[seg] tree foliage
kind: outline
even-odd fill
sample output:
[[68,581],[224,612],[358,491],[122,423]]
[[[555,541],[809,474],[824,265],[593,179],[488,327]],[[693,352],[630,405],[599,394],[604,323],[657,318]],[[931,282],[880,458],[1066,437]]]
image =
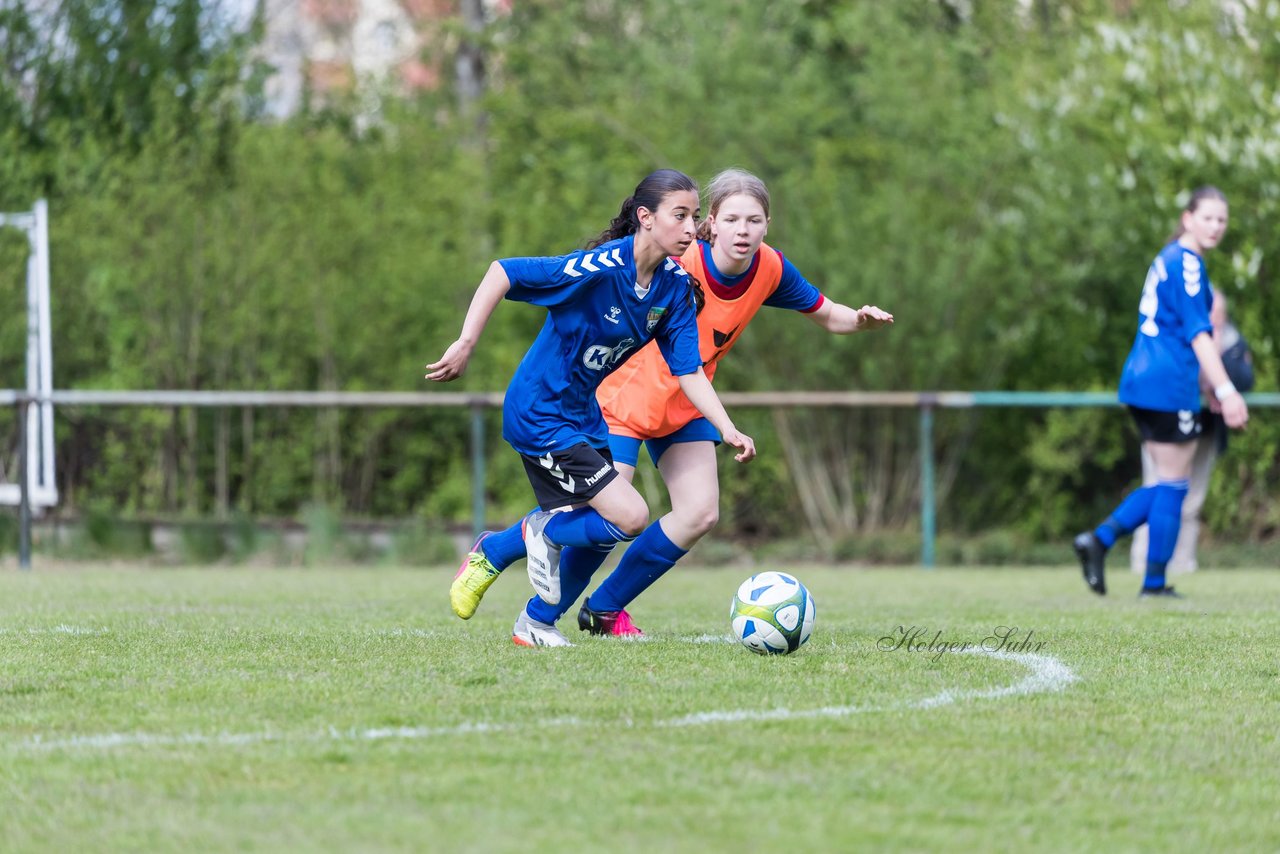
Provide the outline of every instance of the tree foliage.
[[[760,174],[774,194],[769,239],[832,299],[894,311],[894,329],[833,339],[792,313],[765,310],[717,375],[723,389],[1113,389],[1132,335],[1142,277],[1193,185],[1217,183],[1232,200],[1232,232],[1208,265],[1256,353],[1262,389],[1275,388],[1274,221],[1280,201],[1280,96],[1274,3],[903,0],[706,1],[526,0],[482,34],[489,72],[481,124],[445,88],[362,115],[358,97],[275,123],[258,117],[256,30],[237,31],[197,0],[71,0],[41,5],[8,0],[0,13],[0,145],[0,208],[25,209],[41,193],[52,202],[56,380],[59,388],[422,389],[421,366],[452,341],[475,284],[491,257],[567,252],[600,231],[643,174],[670,165],[703,179],[732,164]],[[426,412],[70,412],[59,423],[59,456],[70,499],[150,512],[291,514],[316,499],[358,514],[464,519],[469,512],[465,416]],[[1046,538],[1085,523],[1116,499],[1136,473],[1136,447],[1118,410],[941,412],[936,422],[942,524],[955,528],[1013,527]],[[785,532],[799,515],[825,540],[915,524],[920,460],[914,411],[741,413],[742,424],[763,438],[760,462],[724,470],[725,525],[762,535]],[[1215,527],[1258,538],[1275,533],[1278,427],[1261,413],[1224,462],[1207,510]],[[543,318],[510,303],[497,311],[462,389],[502,389]],[[530,500],[518,462],[492,440],[488,489],[496,512],[511,516]],[[22,249],[0,241],[6,297],[17,306]],[[0,322],[0,338],[21,340],[17,313]],[[6,348],[6,375],[20,375],[19,349]]]

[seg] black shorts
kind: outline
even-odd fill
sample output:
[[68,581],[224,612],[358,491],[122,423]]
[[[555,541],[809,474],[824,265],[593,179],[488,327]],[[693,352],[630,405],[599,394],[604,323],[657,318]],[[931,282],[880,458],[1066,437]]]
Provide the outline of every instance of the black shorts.
[[1129,406],[1129,410],[1143,439],[1161,443],[1184,443],[1197,440],[1205,431],[1200,410],[1186,410],[1171,412],[1152,410]]
[[542,456],[520,454],[541,510],[551,510],[588,501],[597,494],[618,475],[608,449],[597,449],[585,443],[579,443],[563,451],[549,452]]

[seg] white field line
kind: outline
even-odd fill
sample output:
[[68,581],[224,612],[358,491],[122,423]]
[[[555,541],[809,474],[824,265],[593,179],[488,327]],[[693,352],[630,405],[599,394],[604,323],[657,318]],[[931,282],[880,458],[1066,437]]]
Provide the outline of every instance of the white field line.
[[107,628],[92,628],[60,624],[55,626],[46,628],[16,628],[0,627],[0,635],[9,634],[28,634],[32,635],[53,634],[82,635],[101,635],[109,633]]
[[[269,742],[371,742],[389,740],[415,740],[476,734],[590,726],[591,722],[571,717],[563,717],[534,722],[507,724],[475,723],[438,727],[414,727],[329,729],[322,732],[300,735],[269,732],[161,735],[145,733],[111,733],[52,739],[38,737],[11,745],[16,749],[43,750],[108,749],[131,746],[150,747],[201,745],[230,746]],[[989,652],[978,649],[966,652],[1016,662],[1031,671],[1022,679],[1009,685],[987,689],[949,689],[920,700],[882,706],[833,706],[810,709],[734,710],[710,711],[652,722],[653,727],[688,727],[712,724],[821,718],[842,718],[857,714],[905,709],[931,709],[968,700],[994,699],[1060,691],[1077,678],[1069,668],[1052,656],[1031,653]],[[719,636],[705,636],[700,642],[716,642]],[[636,727],[635,722],[627,721],[622,726]],[[608,726],[618,726],[620,722],[610,721]]]
[[1016,662],[1029,668],[1030,672],[1024,679],[1012,684],[990,689],[949,689],[921,700],[882,706],[834,706],[800,710],[781,708],[769,710],[734,710],[699,713],[656,723],[659,726],[690,726],[747,721],[768,721],[816,718],[840,718],[862,713],[889,711],[899,709],[925,709],[954,704],[962,700],[989,699],[1060,691],[1076,678],[1070,669],[1056,659],[1047,655],[974,649],[963,652]]
[[[161,735],[145,733],[112,733],[46,740],[39,737],[15,746],[22,748],[45,750],[87,748],[105,749],[128,746],[175,746],[198,745],[229,746],[270,742],[295,742],[413,740],[449,736],[522,730],[527,725],[475,723],[444,727],[402,727],[361,729],[355,728],[345,729],[331,728],[326,731],[308,734],[260,733],[236,733]],[[539,727],[557,728],[585,724],[576,718],[556,718],[540,723]]]
[[1077,679],[1074,673],[1058,660],[1050,656],[1032,653],[1018,653],[1003,651],[986,651],[978,649],[964,651],[968,654],[982,654],[998,659],[1015,661],[1028,667],[1031,671],[1026,677],[1014,684],[997,688],[976,690],[945,690],[935,696],[910,704],[910,708],[932,708],[968,699],[995,699],[1003,697],[1056,692]]

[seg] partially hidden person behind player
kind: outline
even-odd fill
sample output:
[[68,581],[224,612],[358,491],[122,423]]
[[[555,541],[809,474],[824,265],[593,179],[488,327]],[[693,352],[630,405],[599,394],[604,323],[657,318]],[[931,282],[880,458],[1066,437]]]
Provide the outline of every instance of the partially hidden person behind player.
[[1132,491],[1098,527],[1077,535],[1073,542],[1088,588],[1105,596],[1105,556],[1119,537],[1129,534],[1145,522],[1148,527],[1148,548],[1141,597],[1180,597],[1166,582],[1166,570],[1177,540],[1197,441],[1202,432],[1200,390],[1202,379],[1218,402],[1225,425],[1236,430],[1245,426],[1249,416],[1246,402],[1229,377],[1214,339],[1210,313],[1214,296],[1204,264],[1204,255],[1219,244],[1228,224],[1228,206],[1224,194],[1214,186],[1195,189],[1180,217],[1179,228],[1148,269],[1139,306],[1138,330],[1121,375],[1119,399],[1127,405],[1155,468],[1156,483]]
[[[628,481],[634,477],[642,441],[668,487],[672,509],[628,547],[617,567],[578,611],[579,628],[596,634],[641,635],[625,608],[687,553],[718,521],[719,495],[715,447],[721,438],[716,428],[691,405],[653,346],[649,345],[601,385],[598,395],[609,427],[614,464]],[[687,249],[681,263],[706,286],[704,306],[698,317],[701,356],[709,378],[762,306],[799,311],[825,330],[841,335],[892,324],[893,316],[872,305],[857,310],[825,298],[780,252],[763,243],[770,220],[770,196],[762,180],[742,170],[729,169],[714,177],[707,188],[709,217],[699,228],[699,241]],[[467,619],[474,612],[484,592],[505,566],[520,556],[517,549],[502,550],[499,534],[482,538],[461,569],[450,595],[456,614]],[[609,554],[607,549],[570,548],[562,556],[562,567],[574,566],[576,578],[588,578]],[[561,615],[573,604],[568,588],[562,588]]]
[[643,179],[605,231],[585,249],[554,257],[507,258],[493,262],[476,290],[458,338],[437,361],[427,365],[426,379],[444,382],[461,377],[492,311],[503,298],[545,306],[548,318],[508,385],[503,408],[503,437],[522,457],[539,506],[524,519],[519,534],[536,594],[514,622],[513,641],[524,646],[567,646],[569,641],[553,626],[561,596],[560,550],[567,546],[600,550],[634,538],[648,525],[648,509],[641,494],[613,467],[608,445],[608,430],[595,395],[600,382],[647,343],[653,340],[681,390],[738,451],[735,458],[744,463],[755,456],[754,440],[736,429],[703,371],[698,349],[694,282],[673,259],[694,242],[699,201],[697,183],[681,172],[664,168]]

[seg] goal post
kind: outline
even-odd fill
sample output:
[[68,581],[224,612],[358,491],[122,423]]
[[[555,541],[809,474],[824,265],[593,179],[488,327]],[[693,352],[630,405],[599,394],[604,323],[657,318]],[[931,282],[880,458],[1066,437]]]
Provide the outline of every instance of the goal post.
[[53,390],[48,223],[47,200],[39,199],[30,212],[0,213],[0,227],[16,227],[26,234],[29,248],[26,271],[27,319],[26,356],[26,392],[42,401],[18,410],[26,412],[26,423],[18,425],[25,439],[19,452],[24,455],[8,482],[0,483],[0,504],[18,506],[22,502],[21,472],[25,471],[28,502],[33,509],[54,507],[58,502],[55,474],[53,403],[48,399]]

